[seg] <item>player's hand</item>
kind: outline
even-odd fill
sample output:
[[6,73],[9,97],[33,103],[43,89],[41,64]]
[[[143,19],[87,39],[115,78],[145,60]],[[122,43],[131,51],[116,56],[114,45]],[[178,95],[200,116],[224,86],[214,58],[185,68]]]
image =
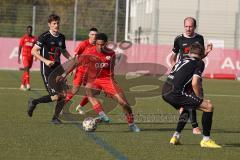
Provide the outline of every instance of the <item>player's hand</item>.
[[55,62],[54,61],[46,60],[44,63],[49,67],[52,67],[50,66],[54,65]]
[[19,57],[18,60],[18,64],[21,64],[21,61]]
[[36,61],[39,59],[35,56],[33,56],[35,62]]
[[213,45],[212,43],[208,43],[206,47],[206,52],[204,53],[208,53],[207,54],[212,51]]
[[61,82],[66,80],[66,74],[62,74],[62,75],[56,77],[56,82]]

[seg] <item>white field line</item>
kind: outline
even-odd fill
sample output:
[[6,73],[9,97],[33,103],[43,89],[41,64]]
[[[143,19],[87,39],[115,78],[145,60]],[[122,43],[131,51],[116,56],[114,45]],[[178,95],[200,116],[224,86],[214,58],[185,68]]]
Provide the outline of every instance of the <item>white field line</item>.
[[[0,90],[21,90],[19,88],[13,87],[0,87]],[[44,91],[47,89],[41,88],[31,88],[32,91]]]

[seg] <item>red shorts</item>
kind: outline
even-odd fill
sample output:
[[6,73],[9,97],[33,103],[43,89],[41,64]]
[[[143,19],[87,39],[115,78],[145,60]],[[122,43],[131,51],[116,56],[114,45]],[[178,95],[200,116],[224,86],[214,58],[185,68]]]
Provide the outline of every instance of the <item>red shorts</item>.
[[78,67],[76,70],[73,81],[74,86],[81,86],[82,83],[84,83],[85,71],[86,70],[82,67]]
[[31,68],[33,63],[33,56],[22,56],[22,62],[24,67],[26,67]]
[[102,90],[107,94],[111,96],[113,96],[117,94],[121,94],[122,92],[121,88],[118,85],[116,81],[111,78],[107,77],[108,78],[98,78],[94,80],[95,81],[91,83],[87,86],[89,87],[93,88],[91,89]]

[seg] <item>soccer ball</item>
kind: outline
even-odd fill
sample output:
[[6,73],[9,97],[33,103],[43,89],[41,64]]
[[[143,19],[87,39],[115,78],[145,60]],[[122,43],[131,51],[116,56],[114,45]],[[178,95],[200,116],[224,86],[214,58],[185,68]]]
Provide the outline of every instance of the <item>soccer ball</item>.
[[91,117],[87,117],[87,119],[86,117],[82,123],[83,130],[87,132],[91,132],[95,131],[97,127],[97,123],[95,119]]

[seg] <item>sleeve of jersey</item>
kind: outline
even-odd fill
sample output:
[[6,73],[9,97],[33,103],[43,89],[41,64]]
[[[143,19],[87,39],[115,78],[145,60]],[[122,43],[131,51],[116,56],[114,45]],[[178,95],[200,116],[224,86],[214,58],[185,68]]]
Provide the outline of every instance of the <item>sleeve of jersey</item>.
[[19,42],[19,46],[23,46],[24,44],[24,37],[21,37],[20,41]]
[[201,34],[200,42],[201,46],[202,44],[204,48],[204,39],[202,35]]
[[62,42],[63,40],[62,45],[62,49],[66,49],[65,38],[64,34],[63,37],[63,38]]
[[38,37],[38,41],[37,39],[35,46],[36,45],[41,48],[43,47],[44,41],[45,36],[42,35]]
[[196,69],[194,71],[194,76],[197,76],[201,78],[202,76],[203,70],[204,72],[205,65],[203,61],[202,60],[198,62],[197,65]]
[[75,50],[75,53],[78,55],[82,54],[84,50],[84,47],[82,41],[77,47]]
[[178,42],[178,38],[176,37],[174,41],[174,45],[172,51],[173,52],[176,54],[180,53],[179,52],[180,46],[179,48]]

